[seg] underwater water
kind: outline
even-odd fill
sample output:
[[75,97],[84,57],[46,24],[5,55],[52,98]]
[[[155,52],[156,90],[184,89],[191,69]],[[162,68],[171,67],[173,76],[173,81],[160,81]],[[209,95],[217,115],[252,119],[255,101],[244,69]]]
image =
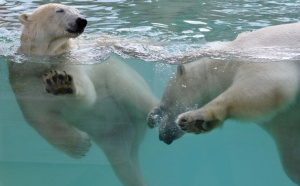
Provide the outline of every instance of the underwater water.
[[[85,57],[82,62],[86,65],[103,62],[109,55],[115,56],[125,62],[142,75],[157,97],[161,98],[165,86],[171,73],[175,71],[177,64],[202,57],[197,52],[204,46],[226,41],[231,41],[241,32],[249,31],[267,26],[295,22],[299,21],[299,1],[293,0],[278,0],[268,1],[246,0],[218,1],[212,0],[189,0],[185,1],[171,0],[141,0],[137,1],[115,0],[103,0],[86,1],[82,0],[64,1],[31,1],[27,0],[19,1],[0,0],[0,177],[0,186],[54,186],[76,186],[121,185],[103,152],[94,144],[85,157],[81,159],[73,159],[53,148],[27,124],[17,103],[9,83],[7,63],[10,59],[21,63],[30,60],[38,60],[14,54],[18,47],[21,27],[17,17],[22,13],[31,12],[39,6],[46,3],[60,3],[76,7],[88,19],[88,26],[80,39],[87,41],[97,38],[106,38],[107,43],[93,51],[81,51]],[[284,174],[274,142],[269,135],[254,123],[241,123],[234,121],[226,121],[223,127],[204,135],[192,135],[188,134],[168,145],[158,140],[158,129],[148,129],[139,149],[139,160],[143,176],[150,186],[161,186],[166,185],[179,186],[183,185],[194,186],[202,185],[209,186],[292,186],[296,185]],[[184,58],[187,53],[195,54],[190,58]],[[263,55],[264,60],[270,57]]]

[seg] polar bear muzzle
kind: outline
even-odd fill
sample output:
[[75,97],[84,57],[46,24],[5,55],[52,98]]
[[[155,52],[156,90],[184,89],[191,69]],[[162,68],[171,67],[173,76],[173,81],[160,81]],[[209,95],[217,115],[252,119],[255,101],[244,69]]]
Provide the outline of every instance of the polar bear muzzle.
[[83,33],[84,30],[87,24],[87,20],[86,19],[82,17],[78,17],[77,19],[76,17],[75,23],[69,25],[68,29],[67,27],[67,32],[71,33],[72,34],[79,34]]

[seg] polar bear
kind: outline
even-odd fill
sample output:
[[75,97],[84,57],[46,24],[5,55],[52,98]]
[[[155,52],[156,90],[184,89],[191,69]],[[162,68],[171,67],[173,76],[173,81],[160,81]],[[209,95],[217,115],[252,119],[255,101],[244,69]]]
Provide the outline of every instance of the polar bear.
[[[177,139],[185,133],[203,134],[220,126],[227,119],[233,119],[256,122],[272,136],[276,142],[283,166],[287,174],[295,183],[300,184],[300,100],[299,92],[300,80],[300,62],[296,60],[285,61],[251,62],[242,59],[228,60],[220,60],[209,58],[205,58],[186,64],[177,65],[177,72],[173,74],[168,83],[159,106],[155,108],[149,113],[148,120],[148,124],[152,127],[159,125],[159,139],[170,145],[173,140]],[[294,23],[284,25],[272,26],[241,34],[234,41],[226,43],[221,46],[209,49],[213,53],[223,53],[236,51],[247,56],[247,52],[251,52],[266,48],[272,49],[285,48],[296,48],[300,46],[300,23]]]
[[[10,62],[8,67],[10,83],[24,117],[33,128],[54,147],[73,157],[79,158],[85,155],[91,146],[90,138],[104,151],[122,185],[135,186],[146,185],[138,164],[138,147],[147,127],[146,119],[149,112],[158,102],[143,78],[126,64],[111,56],[108,60],[96,65],[70,65],[70,61],[55,63],[36,63],[28,62],[20,63]],[[76,52],[76,46],[72,39],[80,35],[84,30],[88,21],[74,8],[59,4],[47,4],[41,6],[31,13],[19,15],[19,19],[23,26],[20,46],[17,52],[29,55],[44,56],[52,56],[65,53],[72,50]]]

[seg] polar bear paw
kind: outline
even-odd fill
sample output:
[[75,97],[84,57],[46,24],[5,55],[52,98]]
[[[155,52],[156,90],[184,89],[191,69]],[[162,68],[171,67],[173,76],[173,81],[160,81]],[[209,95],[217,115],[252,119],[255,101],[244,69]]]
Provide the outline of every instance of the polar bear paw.
[[45,74],[44,73],[43,79],[45,83],[46,87],[46,91],[54,95],[65,94],[73,94],[75,89],[72,76],[68,74],[64,71],[63,72],[57,71],[51,71]]
[[221,122],[216,120],[212,121],[206,121],[202,113],[197,113],[193,111],[191,111],[179,115],[176,120],[176,122],[180,129],[186,132],[191,133],[199,134],[202,133],[207,132],[213,129],[217,125]]
[[72,143],[68,145],[67,144],[63,150],[64,151],[70,156],[74,158],[80,158],[84,157],[87,152],[88,152],[92,144],[90,139],[89,135],[85,133],[80,131],[78,138]]
[[56,144],[56,147],[70,156],[77,159],[84,157],[86,153],[90,150],[90,148],[92,145],[89,135],[84,132],[78,131],[80,133],[76,133],[76,135],[71,137],[67,138],[63,141],[58,144]]
[[162,112],[160,107],[157,107],[153,109],[149,112],[147,119],[147,123],[150,128],[152,128],[156,127],[161,123],[162,117]]

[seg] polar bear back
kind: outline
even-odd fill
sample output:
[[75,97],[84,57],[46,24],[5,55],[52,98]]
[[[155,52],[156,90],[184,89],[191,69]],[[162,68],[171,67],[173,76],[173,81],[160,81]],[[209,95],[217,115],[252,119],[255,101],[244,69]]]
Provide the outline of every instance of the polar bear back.
[[230,42],[222,47],[224,49],[245,49],[263,47],[299,47],[300,45],[300,23],[291,23],[293,24],[288,24],[272,26],[240,34],[233,42]]

